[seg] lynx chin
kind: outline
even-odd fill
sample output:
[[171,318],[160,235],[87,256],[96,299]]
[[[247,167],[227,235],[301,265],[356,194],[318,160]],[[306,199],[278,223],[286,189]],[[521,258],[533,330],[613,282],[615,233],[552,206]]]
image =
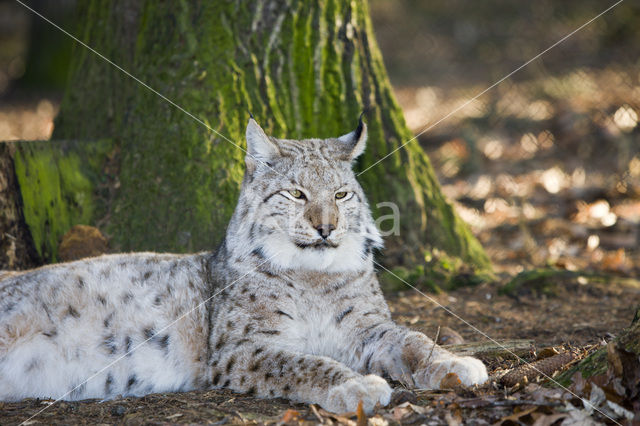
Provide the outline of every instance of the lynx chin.
[[295,140],[269,138],[252,118],[246,129],[247,148],[246,169],[239,200],[223,242],[216,251],[187,255],[144,253],[109,255],[25,271],[0,274],[0,400],[18,400],[26,397],[61,398],[72,400],[212,388],[225,388],[262,397],[283,397],[302,402],[316,403],[333,412],[351,411],[361,399],[369,413],[377,403],[388,405],[391,394],[388,378],[421,388],[437,388],[445,375],[454,371],[465,385],[484,383],[488,378],[485,366],[478,359],[456,356],[437,346],[423,334],[394,324],[376,278],[372,250],[383,245],[363,192],[350,166],[365,148],[367,129],[361,120],[356,130],[338,138]]

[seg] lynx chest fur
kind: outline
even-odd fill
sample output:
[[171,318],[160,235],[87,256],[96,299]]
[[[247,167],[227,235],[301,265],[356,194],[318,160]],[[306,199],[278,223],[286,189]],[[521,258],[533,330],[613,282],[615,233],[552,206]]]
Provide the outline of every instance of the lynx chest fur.
[[389,402],[391,393],[387,379],[401,380],[407,386],[436,389],[445,375],[454,371],[467,386],[487,380],[485,365],[476,359],[456,356],[436,346],[427,336],[394,324],[375,276],[372,250],[383,246],[364,194],[351,169],[352,161],[365,150],[366,126],[361,122],[355,131],[335,139],[286,140],[268,137],[252,118],[247,128],[246,170],[238,203],[221,246],[215,252],[190,255],[166,255],[150,253],[112,255],[0,276],[0,400],[42,397],[69,399],[102,398],[207,388],[226,388],[263,397],[281,397],[318,404],[331,411],[350,411],[362,400],[366,411]]

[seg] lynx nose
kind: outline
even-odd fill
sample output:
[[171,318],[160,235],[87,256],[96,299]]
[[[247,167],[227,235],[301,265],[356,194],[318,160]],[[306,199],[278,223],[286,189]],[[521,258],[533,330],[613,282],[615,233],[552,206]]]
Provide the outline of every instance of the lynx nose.
[[336,227],[332,224],[321,224],[316,227],[316,229],[320,236],[324,239],[328,238],[328,237],[335,228]]

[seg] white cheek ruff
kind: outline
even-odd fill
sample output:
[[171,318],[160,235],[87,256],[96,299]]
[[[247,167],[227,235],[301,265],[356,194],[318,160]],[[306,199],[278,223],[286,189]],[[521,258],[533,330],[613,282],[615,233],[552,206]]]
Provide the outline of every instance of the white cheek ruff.
[[262,248],[265,257],[270,259],[271,265],[284,270],[308,270],[328,272],[343,272],[364,270],[370,263],[369,255],[365,255],[363,249],[365,242],[363,236],[347,235],[336,248],[316,248],[312,247],[304,248],[297,247],[286,235],[273,235],[264,241]]

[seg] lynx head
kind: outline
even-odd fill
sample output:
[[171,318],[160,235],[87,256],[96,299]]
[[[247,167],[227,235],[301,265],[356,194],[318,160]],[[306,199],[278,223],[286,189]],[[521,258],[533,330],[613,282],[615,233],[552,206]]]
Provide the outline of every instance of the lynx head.
[[373,221],[365,196],[352,171],[352,162],[364,151],[367,134],[366,126],[361,119],[356,130],[338,138],[297,140],[277,139],[267,135],[252,118],[248,124],[246,134],[247,143],[246,170],[238,206],[228,233],[228,244],[243,246],[243,252],[269,260],[274,267],[282,269],[301,269],[334,272],[362,270],[371,264],[371,250],[383,244],[380,235]]

